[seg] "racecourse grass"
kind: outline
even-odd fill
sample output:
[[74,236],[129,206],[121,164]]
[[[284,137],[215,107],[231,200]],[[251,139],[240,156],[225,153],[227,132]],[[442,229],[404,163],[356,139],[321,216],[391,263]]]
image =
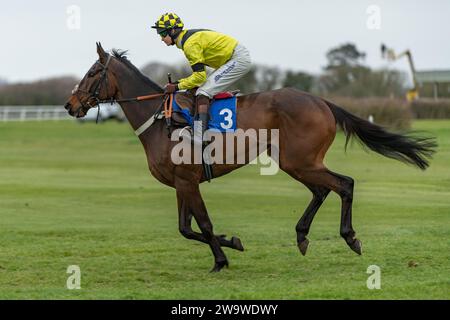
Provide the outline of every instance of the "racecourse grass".
[[[430,168],[425,172],[365,151],[356,142],[344,153],[344,138],[340,132],[326,158],[327,166],[333,171],[353,177],[356,181],[352,224],[363,243],[363,256],[354,254],[339,236],[340,200],[332,193],[316,216],[309,235],[310,245],[306,257],[301,256],[296,245],[295,225],[312,196],[305,187],[281,172],[275,176],[260,176],[258,166],[248,166],[201,187],[216,233],[240,236],[246,251],[240,252],[225,248],[231,266],[216,274],[208,273],[214,262],[208,246],[182,237],[178,231],[175,191],[159,183],[149,174],[142,146],[127,124],[79,124],[74,121],[10,123],[0,123],[0,299],[450,299],[450,121],[414,121],[413,129],[428,131],[438,137],[439,149]],[[66,286],[68,265],[78,265],[81,269],[81,290],[68,290]],[[369,290],[366,285],[369,265],[378,265],[381,270],[381,290]]]

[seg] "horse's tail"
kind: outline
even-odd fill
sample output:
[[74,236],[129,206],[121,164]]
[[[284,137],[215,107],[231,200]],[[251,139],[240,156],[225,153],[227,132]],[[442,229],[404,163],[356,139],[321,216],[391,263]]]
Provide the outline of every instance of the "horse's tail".
[[360,118],[346,111],[340,107],[330,102],[325,100],[332,112],[337,122],[342,128],[346,136],[346,147],[351,137],[356,136],[358,140],[374,151],[382,155],[407,163],[412,164],[424,170],[429,166],[428,158],[431,158],[437,146],[434,138],[430,138],[417,136],[412,136],[408,134],[398,134],[389,132],[382,127]]

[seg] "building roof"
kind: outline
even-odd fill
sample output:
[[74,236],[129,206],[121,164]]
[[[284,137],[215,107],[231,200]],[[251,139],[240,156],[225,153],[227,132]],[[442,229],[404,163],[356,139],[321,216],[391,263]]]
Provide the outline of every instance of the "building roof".
[[442,83],[446,83],[450,82],[450,70],[432,70],[428,71],[416,71],[416,78],[419,83],[431,83],[435,82]]

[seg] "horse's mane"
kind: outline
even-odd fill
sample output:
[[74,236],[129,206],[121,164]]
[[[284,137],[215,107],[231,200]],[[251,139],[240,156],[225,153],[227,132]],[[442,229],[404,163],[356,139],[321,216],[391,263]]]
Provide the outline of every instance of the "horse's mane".
[[146,76],[136,67],[128,60],[127,55],[127,50],[123,50],[113,49],[112,52],[113,56],[123,63],[126,66],[131,70],[141,79],[147,84],[149,85],[155,90],[162,93],[164,90],[156,83]]

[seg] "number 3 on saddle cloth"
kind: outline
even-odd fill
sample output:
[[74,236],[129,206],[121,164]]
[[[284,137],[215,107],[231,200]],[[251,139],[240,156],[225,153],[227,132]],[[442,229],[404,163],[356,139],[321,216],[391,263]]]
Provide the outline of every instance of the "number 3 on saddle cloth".
[[[209,114],[210,118],[208,124],[208,129],[221,132],[234,132],[236,129],[236,112],[237,98],[234,92],[223,92],[214,96],[214,97],[209,108]],[[173,122],[179,126],[194,125],[194,96],[189,92],[181,92],[175,92],[172,106],[173,110],[172,117]]]

